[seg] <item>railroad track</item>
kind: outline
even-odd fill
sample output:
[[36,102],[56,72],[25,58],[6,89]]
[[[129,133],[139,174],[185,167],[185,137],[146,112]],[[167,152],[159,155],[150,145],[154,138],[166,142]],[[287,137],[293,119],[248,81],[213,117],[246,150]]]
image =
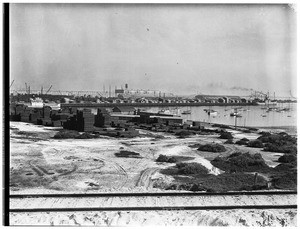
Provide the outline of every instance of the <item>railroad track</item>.
[[297,192],[293,191],[269,191],[267,192],[237,192],[215,193],[172,192],[154,193],[107,193],[73,194],[42,194],[10,195],[10,207],[9,211],[12,213],[29,212],[74,212],[97,211],[165,211],[194,210],[222,210],[245,209],[293,209],[297,208]]

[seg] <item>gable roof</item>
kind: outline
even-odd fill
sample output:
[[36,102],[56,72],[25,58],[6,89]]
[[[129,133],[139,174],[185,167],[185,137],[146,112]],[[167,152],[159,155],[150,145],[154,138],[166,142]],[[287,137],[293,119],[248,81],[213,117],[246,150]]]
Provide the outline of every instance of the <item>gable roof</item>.
[[117,106],[112,109],[114,112],[131,112],[135,111],[135,108],[131,106],[123,106],[117,107]]

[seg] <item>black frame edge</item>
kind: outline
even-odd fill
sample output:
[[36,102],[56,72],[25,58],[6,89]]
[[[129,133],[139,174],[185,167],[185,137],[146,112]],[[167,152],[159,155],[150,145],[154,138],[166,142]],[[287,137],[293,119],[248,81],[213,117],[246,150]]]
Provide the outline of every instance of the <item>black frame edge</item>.
[[9,149],[10,151],[9,138],[9,77],[10,72],[9,65],[10,67],[9,58],[9,3],[3,3],[2,7],[3,11],[3,114],[3,123],[4,131],[1,133],[4,133],[3,142],[4,146],[2,146],[4,155],[2,155],[3,161],[3,191],[2,196],[3,194],[3,207],[2,205],[3,213],[3,226],[9,226],[9,174],[10,154]]

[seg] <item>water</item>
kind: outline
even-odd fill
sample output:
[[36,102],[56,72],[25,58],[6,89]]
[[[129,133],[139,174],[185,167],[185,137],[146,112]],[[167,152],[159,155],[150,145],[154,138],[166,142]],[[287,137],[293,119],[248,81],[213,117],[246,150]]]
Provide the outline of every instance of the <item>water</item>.
[[[264,106],[247,106],[239,107],[239,113],[243,116],[238,118],[230,116],[230,113],[234,111],[233,109],[239,106],[201,106],[197,107],[193,106],[189,107],[188,106],[182,107],[154,107],[141,107],[140,110],[145,110],[151,112],[157,112],[163,109],[166,110],[170,110],[171,113],[175,114],[179,114],[186,110],[191,110],[191,114],[185,115],[180,116],[185,120],[202,121],[221,124],[231,125],[235,125],[235,118],[237,122],[237,126],[262,127],[270,127],[297,126],[297,104],[295,103],[292,104],[285,103],[279,104],[276,107],[280,109],[285,108],[290,108],[290,111],[280,112],[273,111],[267,112]],[[212,109],[217,111],[217,115],[208,115],[204,109]]]

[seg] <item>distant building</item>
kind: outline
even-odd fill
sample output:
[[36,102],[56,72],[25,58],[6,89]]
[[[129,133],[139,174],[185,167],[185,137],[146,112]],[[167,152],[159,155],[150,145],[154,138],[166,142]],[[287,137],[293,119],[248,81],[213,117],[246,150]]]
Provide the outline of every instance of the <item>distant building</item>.
[[134,107],[128,106],[123,106],[117,107],[117,106],[113,108],[112,111],[112,112],[116,113],[125,114],[134,114],[136,110]]
[[203,102],[218,103],[235,103],[246,102],[246,99],[242,99],[241,97],[237,96],[233,96],[215,95],[198,95],[194,97],[199,101]]
[[121,95],[123,95],[125,91],[124,89],[115,89],[115,94],[116,96]]

